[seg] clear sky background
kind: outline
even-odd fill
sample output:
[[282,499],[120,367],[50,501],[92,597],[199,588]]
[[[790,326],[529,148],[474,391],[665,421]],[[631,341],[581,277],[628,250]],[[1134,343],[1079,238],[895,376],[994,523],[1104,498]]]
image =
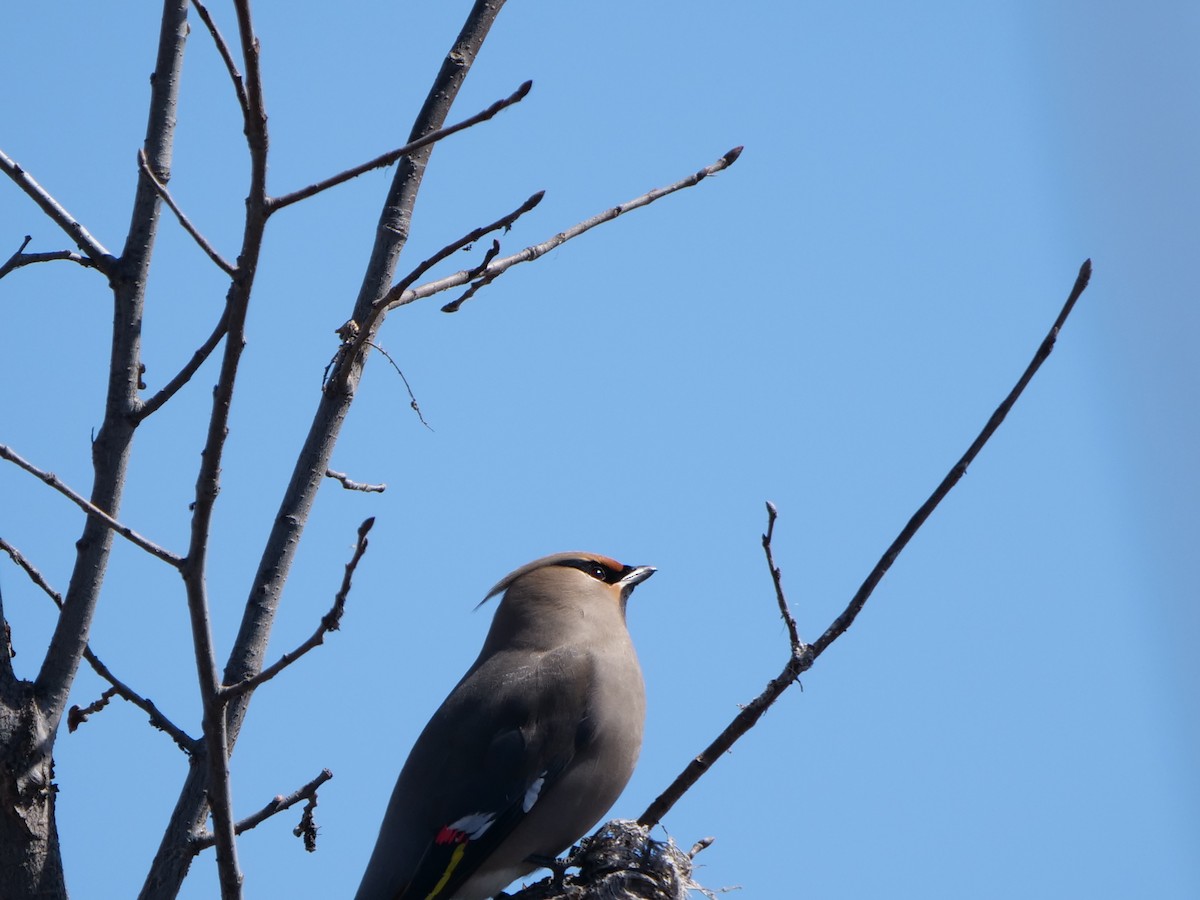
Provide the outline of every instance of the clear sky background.
[[[501,15],[450,118],[463,118],[533,78],[527,101],[436,149],[400,271],[543,188],[547,200],[502,240],[509,253],[746,146],[731,170],[512,271],[451,317],[427,301],[394,313],[379,340],[406,372],[433,432],[416,421],[399,377],[374,355],[333,462],[357,480],[388,483],[383,496],[323,488],[285,597],[271,655],[298,644],[329,606],[361,519],[378,517],[340,633],[255,699],[233,763],[239,816],[330,768],[336,777],[320,791],[318,853],[308,855],[291,833],[298,811],[263,825],[239,841],[248,897],[348,897],[360,878],[393,780],[417,732],[477,652],[491,615],[474,604],[506,572],[549,551],[586,548],[661,570],[635,593],[629,618],[648,681],[649,717],[642,763],[612,814],[634,818],[783,665],[788,649],[759,545],[768,498],[780,508],[775,550],[803,637],[818,637],[1012,385],[1050,325],[1086,257],[1096,273],[1055,352],[998,435],[884,580],[854,627],[664,821],[681,845],[713,834],[697,878],[757,898],[1200,897],[1200,661],[1197,307],[1200,7],[1190,3],[511,3]],[[390,171],[373,173],[273,219],[256,290],[215,526],[210,587],[218,646],[228,650],[265,536],[359,282]],[[15,4],[0,32],[0,144],[109,247],[120,246],[127,226],[158,25],[154,4]],[[400,144],[469,3],[257,4],[272,141],[270,189],[279,194]],[[90,484],[89,433],[100,421],[111,310],[97,274],[62,263],[20,270],[0,283],[0,440],[85,492]],[[56,745],[60,830],[74,897],[131,897],[138,890],[186,768],[180,752],[119,701]],[[91,641],[109,666],[195,734],[199,710],[181,585],[169,568],[118,541]],[[232,91],[199,22],[188,45],[172,191],[211,241],[234,257],[248,167]],[[163,545],[182,551],[214,367],[210,361],[184,393],[140,429],[122,519]],[[155,390],[186,360],[220,315],[225,280],[170,219],[163,224],[145,319],[146,382]],[[76,508],[13,466],[0,467],[0,532],[64,589],[82,519]],[[22,676],[35,674],[54,608],[5,560],[0,575]],[[14,186],[0,183],[0,258],[32,233],[31,251],[63,248],[66,240]],[[211,854],[195,864],[184,897],[216,896]],[[93,701],[103,685],[84,669],[74,702]]]

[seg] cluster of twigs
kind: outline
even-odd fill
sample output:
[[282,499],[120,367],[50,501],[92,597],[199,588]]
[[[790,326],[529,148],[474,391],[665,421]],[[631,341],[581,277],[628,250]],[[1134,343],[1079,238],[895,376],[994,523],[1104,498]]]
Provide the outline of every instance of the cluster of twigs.
[[[223,898],[240,897],[241,879],[235,836],[303,798],[312,802],[326,775],[240,821],[234,817],[228,764],[253,692],[314,648],[339,623],[354,570],[366,549],[371,519],[364,523],[335,603],[309,639],[271,665],[264,665],[267,642],[299,538],[321,482],[327,476],[354,490],[379,491],[385,487],[356,481],[330,468],[329,461],[364,365],[387,314],[403,305],[463,286],[466,290],[443,308],[452,312],[519,263],[532,261],[598,225],[701,181],[736,162],[740,147],[682,180],[622,203],[505,257],[495,238],[474,266],[419,284],[434,267],[485,237],[505,232],[540,203],[541,191],[490,223],[470,229],[399,278],[396,268],[430,152],[439,141],[492,118],[529,95],[531,82],[457,124],[446,124],[450,108],[503,2],[477,0],[438,73],[404,145],[301,188],[273,196],[268,190],[269,133],[260,52],[249,0],[233,0],[234,36],[230,41],[202,0],[165,0],[145,141],[136,158],[138,178],[132,226],[122,249],[111,251],[18,163],[0,152],[0,168],[67,237],[74,249],[29,252],[29,236],[0,268],[0,278],[35,263],[68,261],[98,272],[115,293],[112,369],[103,422],[94,440],[95,480],[87,497],[4,444],[0,456],[46,483],[85,512],[81,549],[66,595],[59,594],[10,543],[1,546],[62,609],[34,687],[49,734],[57,731],[79,663],[85,660],[110,686],[99,701],[69,713],[75,728],[117,695],[141,708],[193,761],[141,896],[174,896],[196,852],[214,845]],[[370,171],[396,164],[368,266],[320,395],[309,434],[299,454],[253,580],[238,635],[222,667],[212,637],[208,595],[209,539],[237,378],[245,343],[245,325],[267,224],[275,214]],[[88,633],[115,534],[177,571],[186,597],[203,714],[198,738],[173,722],[153,702],[119,679],[88,647]],[[194,9],[223,63],[243,125],[250,168],[241,241],[236,253],[224,252],[185,211],[168,187],[190,5]],[[119,510],[135,429],[170,402],[214,354],[219,367],[191,512],[188,547],[170,550],[120,520]],[[206,339],[154,395],[142,398],[140,332],[150,251],[164,205],[206,258],[229,279],[225,300]],[[0,675],[14,677],[4,651]]]

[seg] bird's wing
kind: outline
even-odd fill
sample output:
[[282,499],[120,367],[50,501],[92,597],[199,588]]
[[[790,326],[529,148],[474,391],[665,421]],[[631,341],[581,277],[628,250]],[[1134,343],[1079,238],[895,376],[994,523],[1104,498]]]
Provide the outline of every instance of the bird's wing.
[[439,806],[439,819],[410,881],[396,900],[439,900],[451,897],[525,818],[570,763],[587,726],[586,707],[591,664],[587,654],[576,648],[559,648],[531,661],[528,654],[522,654],[523,665],[508,668],[502,653],[467,676],[447,701],[457,722],[478,714],[497,726],[487,733],[486,746],[479,740],[445,748],[446,783],[438,787],[446,799]]

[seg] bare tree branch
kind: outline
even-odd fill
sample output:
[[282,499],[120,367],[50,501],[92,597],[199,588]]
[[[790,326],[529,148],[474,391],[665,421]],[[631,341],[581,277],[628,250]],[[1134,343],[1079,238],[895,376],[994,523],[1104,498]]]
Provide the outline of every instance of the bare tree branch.
[[205,4],[198,0],[191,0],[206,27],[225,66],[235,90],[239,106],[244,116],[249,116],[250,108],[242,76],[238,69],[230,49],[222,34],[212,18]]
[[768,504],[769,526],[763,542],[782,613],[788,622],[791,654],[780,675],[770,681],[762,693],[746,706],[708,747],[692,760],[680,775],[643,813],[638,822],[648,827],[658,823],[673,806],[741,736],[746,733],[785,690],[810,668],[818,656],[851,625],[873,591],[900,553],[941,501],[957,483],[983,447],[995,432],[1053,348],[1058,334],[1088,283],[1091,273],[1091,260],[1086,260],[1081,267],[1069,296],[1053,325],[1020,378],[964,454],[887,549],[845,609],[818,640],[807,645],[800,641],[785,600],[770,546],[776,513],[772,504]]
[[228,764],[239,722],[227,715],[227,707],[218,699],[223,680],[217,665],[205,590],[208,540],[217,493],[235,382],[245,342],[245,321],[261,251],[267,212],[266,174],[269,143],[257,38],[254,32],[248,0],[235,0],[239,42],[245,74],[240,76],[214,24],[209,26],[238,92],[250,162],[250,180],[237,277],[232,279],[226,299],[226,310],[215,332],[172,383],[167,397],[185,383],[226,333],[200,469],[197,476],[187,568],[183,571],[202,706],[204,742],[188,774],[142,888],[141,897],[176,897],[193,857],[190,848],[192,838],[211,811],[222,897],[227,900],[239,897],[241,876],[237,858]]
[[156,192],[172,211],[183,228],[193,239],[200,248],[223,272],[232,277],[237,273],[236,267],[224,259],[221,255],[191,222],[174,200],[166,186],[149,167],[143,150],[139,149],[137,157],[139,168],[152,185]]
[[159,546],[120,522],[63,483],[55,474],[41,470],[10,449],[7,445],[0,444],[0,457],[13,463],[41,480],[72,501],[86,513],[98,519],[111,529],[150,554],[176,568],[181,567],[183,559]]
[[0,169],[32,199],[54,223],[58,225],[100,271],[111,277],[114,273],[115,259],[109,251],[22,167],[0,150]]
[[367,536],[375,521],[374,517],[370,517],[361,524],[358,530],[356,546],[353,555],[346,565],[342,582],[329,611],[323,616],[319,625],[312,635],[291,652],[285,654],[274,664],[265,668],[255,676],[225,687],[221,693],[221,701],[228,702],[270,680],[309,652],[322,644],[326,634],[339,629],[355,571],[368,546]]
[[63,260],[73,262],[86,268],[96,268],[95,263],[87,257],[72,251],[67,250],[31,253],[23,252],[32,239],[31,235],[26,235],[19,249],[6,261],[0,267],[0,279],[19,268],[38,263]]
[[186,365],[160,390],[148,400],[139,405],[133,416],[135,422],[140,422],[158,410],[187,383],[208,358],[227,332],[229,316],[227,304],[212,333],[196,351]]
[[768,514],[768,529],[762,537],[762,544],[775,590],[777,603],[789,635],[789,643],[794,656],[804,651],[805,645],[799,636],[797,624],[787,602],[782,584],[782,573],[774,560],[772,547],[773,533],[778,513],[774,504],[767,500],[766,506]]
[[[266,820],[304,800],[312,802],[316,797],[318,788],[333,777],[333,773],[328,769],[324,769],[321,774],[291,794],[285,796],[277,795],[261,809],[236,823],[235,832],[239,835],[254,828]],[[195,839],[192,846],[197,853],[215,844],[215,837],[209,832]]]
[[[246,607],[246,612],[226,669],[225,683],[235,684],[260,671],[283,584],[289,572],[304,524],[328,465],[335,442],[354,395],[351,389],[324,390],[306,440],[297,458],[292,477],[274,521]],[[351,319],[362,322],[393,282],[397,260],[407,238],[413,208],[433,146],[428,145],[400,160],[376,230],[377,238]],[[499,0],[476,0],[428,93],[410,134],[410,143],[439,130],[491,26],[503,5]],[[230,704],[231,731],[235,734],[245,713],[250,693]],[[362,373],[362,360],[354,359],[343,369],[347,385],[356,384]]]
[[365,492],[377,492],[381,493],[386,491],[387,487],[386,483],[373,484],[369,483],[363,483],[352,480],[346,473],[338,472],[331,469],[327,468],[325,473],[327,477],[332,478],[340,482],[345,489],[349,490]]
[[24,571],[31,581],[47,595],[61,610],[62,602],[62,597],[60,593],[53,589],[38,569],[29,562],[20,551],[6,540],[0,536],[0,549],[7,553],[15,564]]
[[[192,754],[197,743],[162,713],[152,701],[140,695],[113,674],[88,645],[84,650],[83,657],[98,675],[112,686],[112,692],[146,712],[152,726],[168,734],[185,753]],[[0,537],[0,548],[6,552],[17,566],[23,570],[34,584],[38,587],[61,609],[63,602],[61,594],[53,589],[38,569],[31,564],[17,549],[4,539]],[[69,730],[75,730],[68,721]]]
[[[536,207],[544,199],[545,191],[539,191],[532,195],[516,209],[490,224],[476,228],[444,247],[422,262],[385,294],[376,307],[382,311],[387,308],[426,272],[438,263],[490,233],[502,229],[506,231],[523,215]],[[484,264],[469,271],[474,278],[486,270],[486,266],[497,253],[491,252]]]
[[156,705],[152,700],[139,694],[128,685],[116,677],[89,647],[84,653],[85,658],[97,674],[111,685],[111,690],[123,699],[137,707],[147,714],[150,724],[155,728],[167,734],[185,754],[193,755],[196,751],[199,742],[173,723]]
[[369,171],[391,165],[400,159],[467,128],[491,119],[502,110],[523,100],[532,87],[532,81],[526,81],[509,96],[494,103],[484,110],[460,122],[424,135],[396,149],[330,177],[293,192],[271,199],[268,211],[274,212],[355,178]]
[[1092,265],[1090,258],[1082,264],[1070,294],[1050,330],[1039,346],[1029,364],[1008,395],[993,413],[980,433],[930,496],[914,514],[899,535],[887,549],[854,596],[846,609],[811,646],[813,659],[820,655],[833,641],[848,629],[881,579],[907,544],[933,511],[960,480],[983,447],[996,431],[1033,377],[1052,351],[1059,333],[1090,280]]
[[[119,261],[104,262],[114,292],[110,358],[103,418],[92,445],[94,478],[89,500],[94,507],[118,514],[135,430],[132,414],[136,408],[141,366],[141,336],[149,262],[159,222],[160,201],[146,177],[139,177],[133,199],[130,224]],[[88,516],[76,545],[77,552],[63,607],[34,685],[39,705],[46,713],[48,727],[52,733],[65,713],[73,682],[84,652],[111,549],[113,533],[108,524],[95,516]],[[162,0],[162,13],[155,66],[151,81],[144,150],[154,171],[169,171],[177,118],[177,102],[187,29],[187,0]]]
[[67,719],[68,731],[72,733],[93,714],[103,709],[117,692],[115,688],[109,686],[97,700],[85,707],[74,705],[69,709]]
[[[534,260],[572,239],[625,213],[644,206],[679,190],[694,186],[710,176],[727,168],[739,158],[742,148],[736,147],[725,154],[713,164],[673,184],[653,190],[625,203],[608,209],[557,234],[545,242],[528,247],[516,254],[491,262],[482,273],[473,270],[464,270],[439,280],[408,289],[387,301],[389,310],[464,284],[481,275],[491,280],[514,265]],[[448,304],[443,311],[452,312],[458,310],[456,305]]]
[[[250,179],[237,275],[232,280],[226,300],[227,337],[215,388],[192,508],[191,537],[185,566],[181,570],[184,580],[203,715],[204,752],[203,757],[204,796],[209,808],[216,848],[217,868],[222,900],[240,900],[242,880],[235,837],[229,763],[232,744],[221,694],[222,683],[212,634],[207,591],[207,573],[209,541],[214,505],[219,492],[221,467],[227,441],[234,389],[245,344],[245,324],[267,217],[266,179],[269,141],[260,63],[260,49],[248,0],[234,0],[245,85],[244,129],[250,164]],[[174,820],[163,841],[169,841]]]

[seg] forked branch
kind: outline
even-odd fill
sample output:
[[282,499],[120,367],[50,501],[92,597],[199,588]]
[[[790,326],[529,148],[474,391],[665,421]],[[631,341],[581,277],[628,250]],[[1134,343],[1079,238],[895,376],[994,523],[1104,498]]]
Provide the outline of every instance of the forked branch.
[[780,674],[771,680],[759,695],[742,708],[732,721],[701,753],[691,760],[685,769],[666,790],[639,817],[638,824],[648,828],[655,826],[673,806],[741,736],[749,731],[787,688],[797,681],[801,673],[811,666],[812,658],[811,649],[800,641],[781,583],[781,573],[774,563],[771,545],[777,512],[773,504],[768,502],[768,530],[761,538],[781,613],[789,629],[790,655]]
[[114,274],[115,260],[112,254],[20,165],[0,150],[0,170],[5,174],[28,196],[33,200],[54,223],[58,225],[97,268],[110,277]]
[[[515,265],[534,260],[599,225],[612,220],[627,212],[640,208],[677,191],[691,187],[732,165],[742,153],[742,147],[736,147],[725,154],[716,162],[677,182],[648,192],[627,202],[606,210],[557,234],[546,241],[526,248],[516,254],[491,261],[482,272],[475,269],[467,269],[433,282],[405,290],[396,297],[389,294],[388,309],[392,309],[467,283],[479,277],[489,282]],[[443,311],[456,312],[464,297],[443,307]]]
[[243,116],[249,115],[249,103],[246,93],[244,82],[228,44],[216,24],[206,6],[201,0],[192,0],[192,3],[209,33],[231,79]]
[[[105,691],[109,695],[114,694],[138,707],[148,715],[151,725],[169,735],[184,752],[190,755],[196,747],[196,741],[166,717],[152,701],[136,692],[128,685],[116,677],[91,649],[89,645],[84,647],[83,656],[96,673],[111,685],[111,692]],[[31,581],[61,609],[63,602],[62,595],[50,585],[40,571],[28,561],[21,552],[4,539],[0,537],[0,549],[7,553],[16,565],[24,571]]]
[[[293,806],[303,800],[311,802],[316,798],[318,788],[333,777],[333,773],[328,769],[324,769],[321,774],[288,796],[278,795],[256,812],[237,822],[234,827],[235,834],[239,835],[253,828],[277,814]],[[215,844],[215,836],[210,832],[196,839],[191,846],[192,850],[197,853]]]
[[763,692],[744,708],[709,746],[691,761],[680,775],[641,815],[638,823],[648,827],[655,825],[739,738],[752,728],[761,716],[802,673],[808,670],[819,655],[849,628],[884,575],[904,548],[937,506],[957,483],[983,447],[995,432],[1053,348],[1059,332],[1088,283],[1091,273],[1091,260],[1085,260],[1069,296],[1050,330],[1016,384],[963,455],[883,554],[843,612],[813,644],[805,644],[800,641],[784,597],[779,570],[774,564],[770,545],[777,511],[768,502],[768,530],[763,543],[781,611],[789,630],[790,655],[780,674],[769,682]]
[[159,409],[187,383],[213,352],[227,332],[229,319],[229,308],[227,303],[213,331],[205,341],[195,352],[186,365],[160,390],[148,400],[138,406],[133,415],[135,423],[141,421]]
[[322,618],[315,632],[294,650],[286,653],[277,661],[254,676],[224,688],[220,695],[221,702],[228,702],[270,680],[312,650],[323,643],[326,634],[339,629],[345,606],[351,588],[353,575],[368,546],[367,536],[374,523],[374,517],[370,517],[361,524],[358,530],[356,546],[351,558],[345,567],[342,582],[331,608]]
[[[539,191],[532,195],[517,208],[491,223],[474,229],[441,249],[419,264],[407,275],[402,279],[376,304],[377,308],[387,308],[424,274],[437,264],[455,253],[469,246],[488,234],[502,230],[507,231],[519,218],[539,205],[544,197],[545,191]],[[492,252],[485,260],[483,264],[467,271],[474,277],[483,273],[496,254]]]
[[25,249],[32,240],[32,235],[25,235],[22,244],[12,256],[0,266],[0,279],[19,268],[38,263],[56,261],[67,261],[75,263],[86,268],[96,268],[95,263],[87,257],[73,251],[66,250],[29,253],[24,253]]

